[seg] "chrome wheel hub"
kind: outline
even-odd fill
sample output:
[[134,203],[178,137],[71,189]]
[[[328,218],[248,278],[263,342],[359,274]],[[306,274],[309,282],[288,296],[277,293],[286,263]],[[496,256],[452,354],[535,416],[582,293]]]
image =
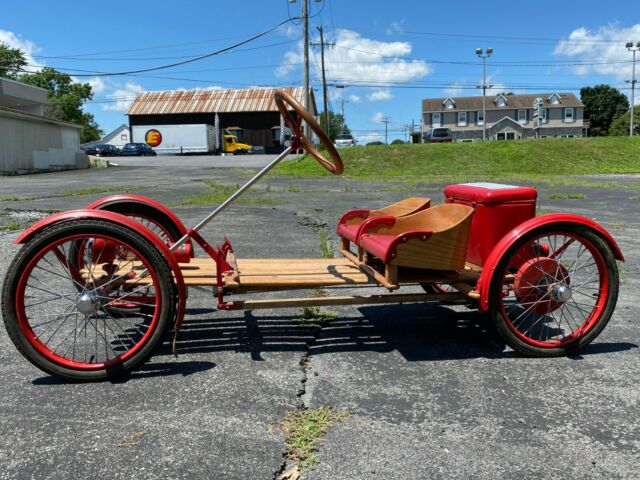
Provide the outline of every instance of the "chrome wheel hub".
[[97,312],[97,302],[95,296],[88,293],[84,293],[79,295],[75,303],[77,308],[82,314],[87,315]]
[[555,300],[562,302],[566,302],[572,298],[572,293],[571,289],[568,284],[562,283],[556,283],[552,288],[551,294]]

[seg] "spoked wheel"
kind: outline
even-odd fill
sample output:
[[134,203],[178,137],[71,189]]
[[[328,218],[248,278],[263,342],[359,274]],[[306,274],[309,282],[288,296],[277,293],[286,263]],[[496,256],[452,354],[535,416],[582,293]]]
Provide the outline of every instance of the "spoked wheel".
[[[10,337],[20,352],[35,365],[48,373],[74,381],[99,380],[123,376],[144,362],[161,342],[175,314],[176,295],[170,268],[157,249],[140,235],[123,226],[99,220],[80,220],[54,225],[35,237],[22,248],[9,268],[3,289],[3,318]],[[79,255],[79,263],[68,261],[74,255]]]
[[527,234],[512,245],[498,264],[491,284],[490,297],[490,311],[499,331],[510,346],[519,351],[532,356],[556,356],[568,353],[586,345],[598,336],[611,317],[617,300],[619,281],[616,261],[608,245],[587,227],[571,224],[549,224]]

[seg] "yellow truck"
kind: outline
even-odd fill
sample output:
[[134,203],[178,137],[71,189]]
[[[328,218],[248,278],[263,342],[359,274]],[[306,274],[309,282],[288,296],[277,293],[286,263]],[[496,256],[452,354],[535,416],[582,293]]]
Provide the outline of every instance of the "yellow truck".
[[223,149],[223,153],[230,153],[235,155],[240,154],[246,154],[252,151],[253,147],[248,144],[238,142],[236,136],[231,134],[224,134]]

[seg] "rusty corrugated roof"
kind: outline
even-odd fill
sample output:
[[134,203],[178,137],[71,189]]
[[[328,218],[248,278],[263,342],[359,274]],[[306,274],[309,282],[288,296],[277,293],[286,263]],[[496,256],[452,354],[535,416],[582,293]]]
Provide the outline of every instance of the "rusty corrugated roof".
[[[179,90],[141,92],[132,103],[128,110],[127,115],[151,115],[197,113],[250,112],[278,111],[272,96],[277,88],[250,88],[246,89]],[[304,104],[302,87],[278,88],[287,92],[302,104]],[[312,91],[310,108],[315,115],[316,111],[314,96]]]

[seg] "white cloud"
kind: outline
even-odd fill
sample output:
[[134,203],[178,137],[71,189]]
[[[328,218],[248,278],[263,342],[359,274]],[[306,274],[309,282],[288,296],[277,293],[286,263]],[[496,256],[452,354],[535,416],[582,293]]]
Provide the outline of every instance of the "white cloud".
[[446,88],[443,90],[444,94],[448,97],[457,97],[462,96],[464,90],[463,86],[461,82],[454,82],[451,87]]
[[105,96],[115,102],[111,103],[105,103],[101,105],[103,110],[112,111],[119,111],[126,112],[132,102],[138,94],[144,90],[143,86],[132,82],[126,82],[125,85],[114,88],[112,92]]
[[570,57],[582,62],[592,62],[592,65],[580,65],[574,66],[575,74],[584,75],[591,73],[610,75],[619,80],[630,79],[632,67],[632,55],[624,46],[626,42],[640,40],[640,23],[631,26],[626,28],[619,27],[616,23],[600,27],[593,31],[583,27],[573,30],[567,38],[560,41],[554,51],[554,55]]
[[[432,67],[424,60],[402,58],[411,54],[412,46],[410,42],[385,42],[366,38],[354,31],[343,29],[337,29],[335,37],[326,39],[326,41],[335,43],[335,48],[325,49],[325,67],[327,79],[332,82],[357,85],[358,83],[379,84],[381,88],[389,84],[409,81],[424,77],[432,72]],[[296,49],[285,53],[282,63],[275,72],[279,76],[285,76],[295,70],[302,67],[302,43],[298,42]],[[318,67],[320,63],[319,52],[314,49],[310,49],[310,63],[313,67],[317,79],[321,76]]]
[[90,84],[92,88],[94,95],[96,95],[100,94],[104,92],[106,88],[106,84],[103,78],[101,77],[92,77],[85,81]]
[[391,23],[385,32],[388,35],[399,34],[404,33],[404,19],[400,21],[395,21]]
[[367,95],[367,98],[371,101],[378,101],[389,100],[393,98],[393,96],[390,91],[389,89],[382,89],[380,90],[376,90],[371,93],[372,94]]
[[360,103],[362,99],[361,98],[360,96],[354,94],[350,94],[348,98],[350,102],[355,103]]
[[377,141],[384,142],[384,135],[380,134],[368,133],[362,134],[354,134],[354,137],[360,145],[365,145],[370,142]]
[[33,55],[39,51],[39,49],[34,42],[24,39],[13,32],[0,29],[0,42],[5,44],[12,48],[18,48],[23,52],[28,65],[34,66],[36,67],[25,67],[25,70],[30,71],[38,71],[43,65],[34,59]]
[[384,113],[380,112],[375,112],[377,113],[374,113],[370,120],[371,122],[376,123],[382,123],[382,121],[385,117]]

